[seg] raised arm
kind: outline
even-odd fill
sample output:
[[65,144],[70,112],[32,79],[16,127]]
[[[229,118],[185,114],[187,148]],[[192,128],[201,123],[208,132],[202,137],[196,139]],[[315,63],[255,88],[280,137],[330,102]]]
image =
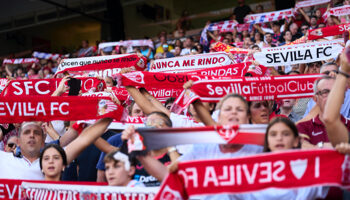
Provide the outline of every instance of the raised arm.
[[95,146],[102,152],[106,153],[106,154],[110,152],[118,150],[118,148],[110,144],[104,139],[101,137],[99,137],[94,143]]
[[150,114],[152,112],[157,111],[157,110],[153,104],[136,88],[132,86],[127,86],[125,87],[128,92],[133,98],[136,103],[142,110],[146,115]]
[[84,129],[82,133],[64,149],[67,155],[67,162],[69,163],[77,157],[85,148],[91,144],[99,137],[104,133],[113,119],[111,118],[106,118],[98,120],[95,124],[94,124]]
[[153,96],[144,88],[140,88],[140,92],[150,101],[157,110],[162,112],[166,114],[170,117],[170,113],[172,113],[167,109],[166,108],[160,101]]
[[261,25],[256,24],[252,25],[254,26],[254,28],[258,30],[261,34],[265,35],[267,33],[259,26]]
[[327,131],[328,137],[333,146],[335,146],[343,142],[348,143],[349,139],[348,131],[345,125],[341,121],[340,114],[340,110],[343,103],[345,97],[345,93],[346,85],[350,72],[350,65],[348,60],[344,52],[340,56],[340,72],[337,76],[334,84],[330,92],[325,106],[325,110],[323,116],[325,126]]
[[[201,121],[203,123],[208,126],[213,126],[217,124],[213,119],[210,114],[210,113],[207,108],[206,109],[200,100],[197,100],[192,104],[196,112],[198,117]],[[184,84],[184,88],[187,89],[188,89],[192,86],[193,82],[192,79]]]
[[307,23],[308,22],[310,25],[310,21],[311,21],[309,16],[306,14],[302,8],[298,8],[298,10],[303,16]]

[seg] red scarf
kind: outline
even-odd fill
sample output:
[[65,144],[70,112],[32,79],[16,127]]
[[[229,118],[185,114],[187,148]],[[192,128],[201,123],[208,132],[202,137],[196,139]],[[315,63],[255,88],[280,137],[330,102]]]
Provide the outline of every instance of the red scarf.
[[338,186],[349,186],[349,167],[350,161],[347,156],[338,153],[333,150],[298,150],[296,151],[290,151],[279,153],[269,153],[238,158],[194,161],[179,163],[178,171],[169,175],[163,183],[155,199],[155,200],[172,199],[187,199],[192,196],[197,195],[233,194],[247,192],[254,192],[272,187],[277,188],[290,189],[302,187],[319,186],[327,186],[331,185]]
[[133,67],[137,70],[144,71],[146,64],[146,59],[135,54],[129,54],[125,55],[101,56],[92,57],[88,57],[71,59],[64,59],[60,64],[56,73],[56,74],[61,73],[68,72],[76,74],[94,73],[89,75],[91,75],[103,77],[110,76],[119,72],[121,68]]
[[190,80],[196,81],[200,80],[209,79],[228,79],[228,77],[214,76],[191,75],[183,73],[176,74],[170,73],[166,73],[156,72],[158,73],[150,72],[140,71],[137,71],[118,75],[118,83],[121,86],[135,86],[151,88],[158,88],[156,89],[163,88],[170,89],[175,88],[179,89],[183,88],[183,84]]
[[316,74],[314,75],[301,75],[285,76],[263,77],[245,77],[227,80],[203,80],[195,82],[194,83],[191,89],[194,93],[198,95],[203,101],[218,101],[227,94],[233,93],[237,93],[242,95],[247,98],[248,101],[272,100],[290,98],[300,98],[311,97],[314,95],[313,90],[313,85],[315,80],[321,77],[321,75]]
[[227,53],[221,52],[218,52],[214,53],[200,54],[194,55],[177,57],[164,59],[159,59],[154,61],[150,68],[151,73],[152,72],[185,72],[187,71],[203,69],[213,67],[228,65],[233,63],[233,62]]
[[342,34],[345,32],[350,30],[350,23],[346,24],[343,24],[331,26],[326,27],[322,28],[312,29],[314,30],[308,30],[308,39],[310,40],[314,40],[322,38],[329,36],[341,35]]
[[[30,96],[42,95],[51,96],[52,94],[57,88],[59,84],[62,79],[32,79],[28,80],[13,80],[6,86],[1,94],[3,96],[15,96],[32,95]],[[102,91],[107,87],[104,81],[96,78],[90,77],[78,77],[81,81],[81,91],[84,93],[91,91],[92,89],[95,91]],[[63,96],[67,96],[69,91],[67,91]]]
[[195,75],[212,76],[218,76],[241,77],[245,76],[246,73],[251,73],[254,77],[257,76],[262,76],[266,75],[268,71],[267,67],[261,65],[257,66],[251,64],[253,63],[249,62],[242,62],[244,63],[240,63],[219,67],[207,68],[205,69],[187,72],[187,74]]
[[16,59],[4,59],[3,61],[3,65],[8,64],[28,64],[37,63],[40,61],[36,58],[18,58]]
[[248,49],[236,48],[229,45],[227,45],[221,42],[218,42],[214,45],[213,50],[215,50],[217,52],[223,51],[227,53],[238,54],[248,54],[249,50]]
[[21,98],[15,97],[4,97],[0,99],[0,123],[20,123],[26,121],[49,121],[56,120],[71,121],[89,119],[96,119],[108,117],[115,118],[119,120],[122,116],[123,111],[123,107],[115,104],[111,101],[105,98],[85,97],[76,96],[72,97],[47,97],[43,98],[40,96],[22,96]]
[[[57,181],[42,181],[24,180],[4,179],[0,179],[0,183],[3,184],[2,188],[2,192],[0,193],[1,199],[11,199],[18,200],[29,199],[33,200],[40,199],[44,200],[61,199],[63,200],[68,199],[105,199],[109,200],[114,199],[119,199],[123,200],[135,198],[138,199],[153,199],[159,187],[142,188],[144,187],[107,187],[106,183],[88,182]],[[49,197],[51,193],[51,199]],[[56,195],[56,198],[53,197]]]

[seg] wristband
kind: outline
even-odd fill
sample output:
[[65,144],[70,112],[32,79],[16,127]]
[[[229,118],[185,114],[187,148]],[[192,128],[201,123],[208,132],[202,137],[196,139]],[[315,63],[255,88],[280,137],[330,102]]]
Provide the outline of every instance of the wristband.
[[176,151],[178,150],[174,147],[172,147],[168,149],[168,153],[171,153]]
[[338,73],[346,77],[346,78],[350,78],[350,75],[347,73],[340,70],[339,71]]

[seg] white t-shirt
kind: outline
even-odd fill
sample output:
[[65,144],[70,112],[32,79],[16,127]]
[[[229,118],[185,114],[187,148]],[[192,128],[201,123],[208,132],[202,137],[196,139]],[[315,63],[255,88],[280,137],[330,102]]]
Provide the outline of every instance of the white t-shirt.
[[44,176],[41,171],[40,168],[39,162],[39,158],[32,163],[24,157],[20,158],[15,156],[11,153],[4,152],[0,151],[0,179],[21,179],[40,180],[44,180]]
[[[53,126],[53,127],[57,133],[61,136],[65,133],[65,128],[64,121],[58,120],[54,120],[56,121],[51,121],[51,122]],[[53,139],[47,134],[45,141],[45,143],[48,143],[53,141]]]
[[171,122],[172,120],[172,126],[173,128],[186,127],[197,127],[204,126],[204,124],[202,123],[195,122],[195,121],[191,119],[184,115],[182,115],[176,114],[171,112],[170,117]]
[[[205,124],[196,122],[186,116],[173,113],[171,113],[170,116],[170,118],[172,122],[173,128],[186,127],[194,127],[205,126],[203,125]],[[192,144],[188,144],[184,145],[177,145],[176,147],[177,151],[181,154],[184,154],[192,148]]]
[[[199,160],[210,159],[231,158],[239,157],[257,154],[262,152],[263,151],[263,147],[262,146],[252,145],[243,145],[243,146],[240,150],[233,153],[223,153],[220,151],[219,144],[194,144],[192,149],[188,152],[180,157],[179,160],[182,161]],[[234,195],[223,194],[219,194],[221,195],[211,195],[199,196],[191,197],[191,199],[212,200],[225,200],[234,199]]]

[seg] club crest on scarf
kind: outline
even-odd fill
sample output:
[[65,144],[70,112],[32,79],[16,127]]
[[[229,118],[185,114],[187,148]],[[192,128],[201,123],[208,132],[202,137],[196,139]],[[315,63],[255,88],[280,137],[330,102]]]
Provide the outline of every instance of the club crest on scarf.
[[103,115],[109,113],[118,109],[118,106],[113,103],[114,102],[107,100],[103,99],[99,101],[98,106],[98,113],[99,115]]
[[179,192],[171,189],[169,186],[166,186],[163,191],[160,197],[160,199],[165,200],[181,200],[183,199]]
[[124,74],[124,76],[133,81],[140,84],[145,84],[144,79],[144,74],[141,72],[136,71],[138,72],[133,72]]
[[239,128],[239,126],[233,126],[228,125],[224,126],[219,126],[215,127],[215,129],[220,136],[228,142],[230,142],[237,134],[237,132]]

